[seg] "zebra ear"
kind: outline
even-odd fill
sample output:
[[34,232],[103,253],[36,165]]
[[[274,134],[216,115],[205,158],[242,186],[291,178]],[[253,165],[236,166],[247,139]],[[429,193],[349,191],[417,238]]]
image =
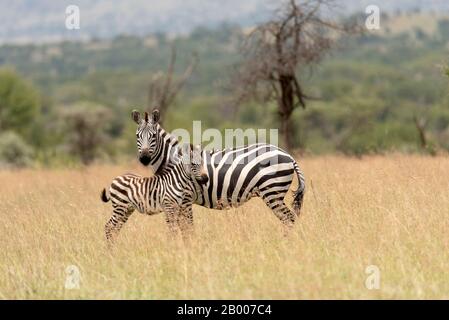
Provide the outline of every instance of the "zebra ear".
[[153,123],[158,123],[160,119],[160,113],[158,109],[154,109],[152,112],[151,119]]
[[185,144],[178,148],[178,155],[180,158],[181,163],[182,161],[183,166],[187,173],[190,173],[191,171],[191,163],[190,150],[186,146]]
[[201,164],[202,160],[201,162],[202,157],[201,153],[201,149],[200,145],[191,145],[191,162],[197,164]]
[[141,115],[139,111],[135,110],[133,110],[131,114],[132,115],[132,119],[138,124],[140,124],[141,120]]

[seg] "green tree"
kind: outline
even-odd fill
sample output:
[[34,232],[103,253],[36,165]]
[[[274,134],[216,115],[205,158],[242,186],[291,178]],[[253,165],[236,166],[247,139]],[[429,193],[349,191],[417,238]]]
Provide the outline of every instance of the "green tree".
[[0,131],[13,130],[27,140],[32,135],[33,129],[33,125],[35,118],[39,115],[40,107],[40,97],[36,89],[29,83],[23,79],[16,73],[12,70],[6,69],[0,69]]

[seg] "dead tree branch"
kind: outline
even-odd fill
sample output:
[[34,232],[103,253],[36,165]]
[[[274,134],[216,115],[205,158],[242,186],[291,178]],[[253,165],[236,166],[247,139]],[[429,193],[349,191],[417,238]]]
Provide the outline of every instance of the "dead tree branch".
[[171,48],[171,52],[169,64],[166,73],[158,72],[152,76],[148,89],[148,108],[151,109],[157,107],[161,114],[161,121],[165,118],[164,116],[167,112],[169,108],[173,103],[177,95],[191,76],[197,66],[199,61],[197,53],[193,54],[190,62],[181,77],[175,78],[176,50],[174,44]]

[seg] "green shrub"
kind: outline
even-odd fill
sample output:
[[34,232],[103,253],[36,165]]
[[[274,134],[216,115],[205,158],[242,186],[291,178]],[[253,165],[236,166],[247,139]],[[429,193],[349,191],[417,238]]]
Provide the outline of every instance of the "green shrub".
[[9,131],[0,134],[0,166],[13,167],[23,167],[28,166],[32,164],[33,151],[32,147],[27,144],[20,136],[13,132]]

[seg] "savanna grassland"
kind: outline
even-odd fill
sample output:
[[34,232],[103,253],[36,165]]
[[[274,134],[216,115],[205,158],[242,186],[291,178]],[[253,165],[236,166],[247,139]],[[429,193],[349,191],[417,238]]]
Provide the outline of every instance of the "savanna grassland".
[[[259,199],[254,199],[242,207],[227,211],[216,211],[194,206],[196,230],[195,237],[185,244],[180,238],[169,239],[163,215],[147,216],[134,213],[121,233],[113,251],[107,250],[102,228],[112,212],[109,204],[100,202],[99,193],[114,176],[128,171],[148,173],[137,164],[122,166],[95,166],[84,169],[56,170],[32,169],[0,172],[0,298],[24,299],[63,298],[115,299],[120,298],[166,299],[191,298],[284,299],[351,298],[449,298],[449,178],[449,158],[441,156],[435,157],[392,155],[357,158],[330,156],[304,158],[300,163],[307,176],[307,189],[303,212],[291,234],[285,238],[278,221]],[[366,268],[371,265],[378,266],[381,277],[379,290],[368,290],[365,285]],[[80,289],[65,289],[66,267],[76,265],[81,273]]]

